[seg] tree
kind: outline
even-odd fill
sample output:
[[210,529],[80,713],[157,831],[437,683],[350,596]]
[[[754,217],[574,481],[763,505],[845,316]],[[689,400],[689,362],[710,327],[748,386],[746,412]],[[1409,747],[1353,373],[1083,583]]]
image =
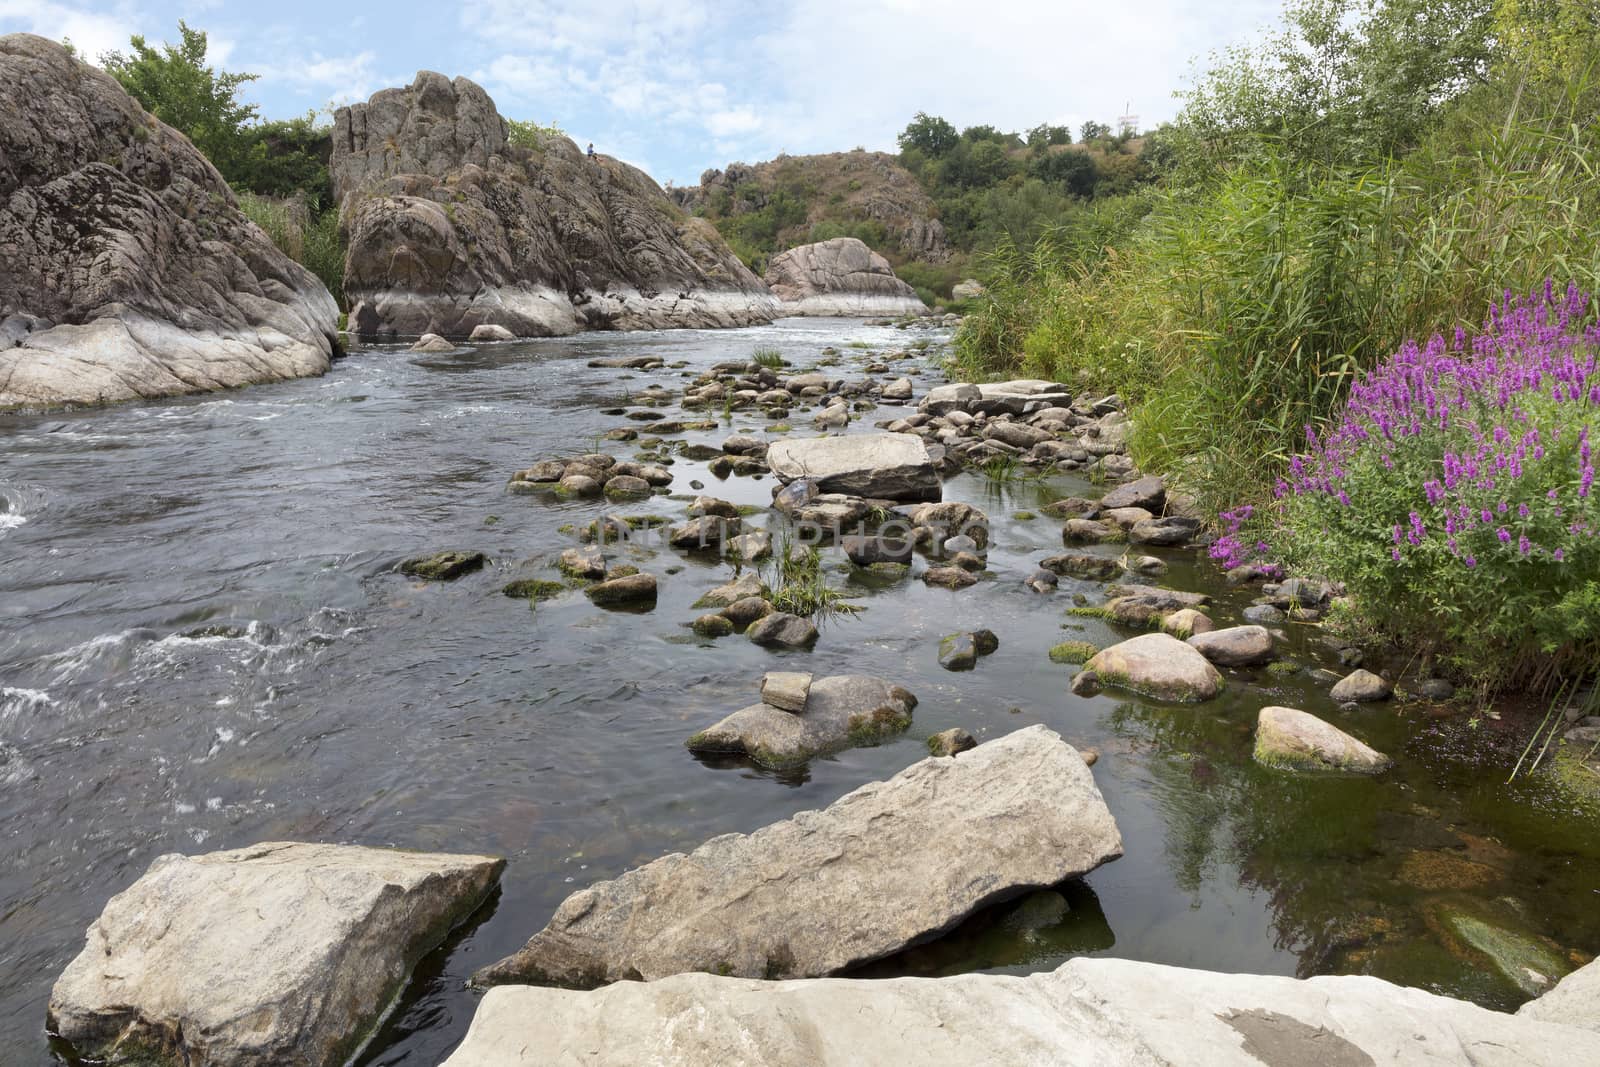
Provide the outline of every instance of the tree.
[[1089,143],[1100,138],[1109,136],[1111,131],[1107,124],[1091,120],[1083,123],[1080,128],[1080,138],[1083,143]]
[[1071,194],[1086,198],[1094,194],[1098,176],[1095,162],[1087,152],[1080,149],[1067,148],[1060,151],[1046,153],[1036,157],[1029,163],[1028,172],[1031,177],[1051,185],[1063,187]]
[[257,107],[237,99],[242,86],[258,78],[256,74],[217,72],[205,62],[208,35],[179,22],[181,44],[164,43],[160,49],[150,47],[143,36],[134,35],[130,42],[132,53],[110,52],[101,57],[101,64],[143,107],[168,125],[186,134],[225,176],[237,173],[247,151],[245,127],[258,119]]
[[960,143],[960,136],[954,126],[944,119],[919,112],[897,138],[901,150],[916,149],[931,159],[939,159],[946,155]]

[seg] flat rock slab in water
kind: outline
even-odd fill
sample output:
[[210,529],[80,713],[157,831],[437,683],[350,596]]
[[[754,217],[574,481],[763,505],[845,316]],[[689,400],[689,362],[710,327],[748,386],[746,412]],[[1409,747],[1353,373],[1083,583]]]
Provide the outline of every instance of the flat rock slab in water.
[[[111,899],[88,931],[86,947],[57,980],[49,1004],[50,1027],[85,1057],[114,1059],[133,1054],[137,1063],[256,1067],[283,1064],[330,1067],[345,1063],[392,1001],[417,961],[478,907],[498,880],[505,861],[487,856],[432,854],[324,844],[269,843],[199,856],[161,855],[134,885]],[[136,1054],[146,1048],[160,1051],[147,1061]]]
[[[1088,872],[1121,854],[1121,835],[1078,751],[1043,726],[1033,726],[954,757],[923,759],[887,781],[867,784],[822,810],[804,812],[750,834],[717,836],[689,854],[673,854],[573,894],[520,952],[479,972],[474,981],[487,985],[529,981],[587,988],[625,979],[653,980],[690,971],[765,978],[821,976],[885,956],[957,923],[982,906]],[[752,1062],[750,1056],[705,1054],[668,1057],[682,1063]],[[807,1062],[791,1050],[769,1062]],[[644,1019],[638,1015],[616,1021],[620,1030]],[[650,1061],[629,1059],[619,1048],[616,1063]],[[761,986],[771,996],[788,985]]]
[[1476,1067],[1562,1067],[1600,1062],[1600,1033],[1523,1014],[1512,1016],[1366,976],[1295,978],[1206,972],[1118,959],[1076,958],[1049,972],[1028,975],[968,974],[948,978],[818,979],[774,983],[693,973],[585,993],[517,985],[488,992],[462,1045],[443,1067],[520,1067],[528,1063],[562,1062],[571,1049],[584,1049],[585,1064],[760,1064],[832,1067],[861,1064],[915,1064],[921,1067],[989,1067],[996,1064],[1099,1065],[1106,1067],[1327,1067],[1470,1064]]
[[[874,743],[908,728],[918,699],[907,690],[879,678],[846,675],[813,679],[808,674],[770,673],[763,680],[764,702],[739,710],[687,740],[690,751],[745,756],[764,766],[787,766],[857,744]],[[790,680],[806,677],[805,694],[800,711],[791,706],[797,701],[783,697],[765,703],[768,679]]]
[[940,500],[943,488],[934,462],[921,438],[911,434],[876,433],[808,439],[785,439],[770,444],[766,461],[773,474],[785,482],[805,478],[823,492],[899,501]]

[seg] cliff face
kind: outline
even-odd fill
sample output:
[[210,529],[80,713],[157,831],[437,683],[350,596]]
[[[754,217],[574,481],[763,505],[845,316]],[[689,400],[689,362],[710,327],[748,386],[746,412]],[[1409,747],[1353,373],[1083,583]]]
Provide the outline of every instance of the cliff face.
[[147,114],[110,76],[72,57],[61,45],[30,34],[0,36],[0,283],[0,408],[100,403],[200,391],[320,373],[327,369],[336,339],[338,306],[314,276],[279,252],[263,232],[240,212],[228,185],[188,139]]
[[878,223],[903,256],[932,263],[945,262],[950,254],[943,226],[935,216],[935,206],[915,178],[887,153],[854,151],[802,156],[785,156],[759,164],[732,163],[724,170],[706,170],[699,185],[672,190],[676,203],[693,213],[733,217],[763,209],[774,194],[782,189],[805,202],[807,216],[803,228],[779,236],[804,240],[813,225],[831,222],[846,224]]
[[922,315],[929,311],[910,285],[897,278],[888,262],[856,238],[839,238],[792,249],[771,258],[765,279],[786,315],[862,317]]
[[604,156],[589,159],[565,136],[543,136],[533,148],[508,143],[506,126],[485,90],[468,80],[423,71],[408,88],[379,91],[368,102],[337,111],[330,168],[349,244],[344,286],[351,303],[350,328],[366,339],[435,334],[461,338],[483,323],[502,326],[519,336],[562,335],[579,330],[738,326],[770,322],[777,307],[763,283],[738,260],[709,223],[689,217],[643,172]]

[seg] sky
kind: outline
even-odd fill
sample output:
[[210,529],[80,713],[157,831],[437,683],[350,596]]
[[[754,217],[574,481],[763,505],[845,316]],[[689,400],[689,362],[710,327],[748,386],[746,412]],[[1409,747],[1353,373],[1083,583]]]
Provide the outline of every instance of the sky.
[[176,39],[179,18],[209,34],[209,58],[218,68],[260,75],[244,92],[266,118],[284,118],[366,98],[380,88],[408,84],[420,68],[471,78],[487,88],[505,117],[558,123],[572,138],[641,167],[660,181],[694,185],[704,169],[792,154],[864,148],[895,151],[895,136],[919,110],[942,116],[959,127],[982,124],[1022,131],[1043,122],[1078,127],[1089,118],[1115,126],[1120,115],[1134,114],[1146,130],[1173,116],[1191,61],[1228,44],[1249,39],[1275,21],[1282,0],[997,0],[987,4],[973,0],[457,0],[453,3],[392,0],[380,5],[319,0],[0,0],[0,33],[24,31],[71,41],[91,60],[140,33],[152,42]]

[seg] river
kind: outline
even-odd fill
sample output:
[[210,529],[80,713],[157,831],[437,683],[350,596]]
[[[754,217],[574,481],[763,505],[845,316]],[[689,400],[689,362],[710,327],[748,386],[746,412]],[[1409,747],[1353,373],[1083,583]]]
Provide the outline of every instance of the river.
[[[1463,940],[1462,930],[1490,929],[1577,961],[1600,948],[1600,840],[1594,816],[1537,781],[1506,787],[1506,745],[1493,743],[1496,720],[1386,705],[1344,715],[1310,677],[1231,671],[1228,695],[1206,706],[1174,708],[1068,693],[1071,671],[1045,655],[1060,640],[1115,641],[1103,622],[1066,616],[1072,593],[1097,590],[1066,578],[1052,597],[1022,587],[1034,560],[1060,549],[1060,522],[1013,516],[1093,486],[1071,476],[998,484],[971,473],[950,480],[945,495],[984,507],[995,525],[990,580],[960,592],[832,575],[867,610],[826,623],[814,652],[772,653],[735,636],[714,642],[690,635],[691,603],[731,571],[663,548],[644,565],[663,579],[658,606],[644,614],[604,612],[576,593],[531,607],[497,592],[523,561],[555,557],[605,505],[506,494],[508,475],[540,458],[588,450],[608,428],[643,424],[607,415],[652,383],[679,388],[686,374],[772,346],[804,370],[835,345],[850,377],[864,360],[905,349],[907,333],[843,320],[788,320],[763,329],[591,335],[424,356],[393,348],[356,349],[322,378],[67,414],[0,416],[0,1046],[6,1065],[53,1062],[42,1026],[49,989],[109,896],[132,883],[156,856],[292,838],[507,855],[500,896],[425,964],[364,1063],[433,1065],[461,1039],[475,1004],[465,976],[518,947],[572,890],[668,852],[817,807],[922,758],[928,735],[959,724],[984,740],[1036,722],[1103,753],[1094,774],[1123,832],[1126,856],[1053,896],[984,916],[941,941],[869,967],[869,974],[1047,970],[1073,954],[1100,954],[1222,970],[1284,974],[1369,973],[1510,1009],[1529,995]],[[882,675],[921,698],[908,735],[783,773],[698,761],[682,747],[687,734],[754,700],[760,673],[773,668]],[[1250,762],[1254,713],[1267,702],[1300,706],[1358,734],[1399,761],[1379,779],[1293,777]],[[393,572],[400,559],[453,546],[488,552],[491,566],[454,583],[418,584]],[[1215,594],[1219,625],[1249,601],[1186,551],[1169,551],[1166,584]],[[1001,647],[969,674],[946,673],[935,661],[941,634],[988,626]],[[677,460],[673,493],[695,480],[734,503],[768,504],[771,478],[713,478],[702,463]],[[590,358],[644,354],[688,366],[643,372],[587,368]],[[1307,662],[1334,663],[1311,629],[1297,626],[1284,645]],[[705,445],[766,425],[759,413],[736,414],[716,432],[682,435]],[[918,368],[917,395],[939,378],[932,355],[896,364]],[[658,499],[631,508],[682,514],[685,502]]]

